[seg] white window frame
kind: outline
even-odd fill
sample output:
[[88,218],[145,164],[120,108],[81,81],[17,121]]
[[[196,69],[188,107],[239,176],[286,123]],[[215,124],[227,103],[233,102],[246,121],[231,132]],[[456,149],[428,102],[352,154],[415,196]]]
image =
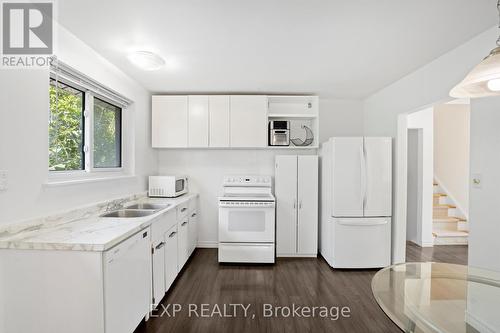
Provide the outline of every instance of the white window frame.
[[[115,178],[132,177],[134,176],[128,172],[130,168],[127,168],[129,156],[125,153],[128,151],[126,136],[128,127],[125,123],[125,114],[132,101],[113,91],[65,64],[55,60],[50,71],[50,78],[65,84],[81,91],[85,94],[83,111],[84,123],[84,158],[85,164],[83,170],[52,171],[48,171],[48,176],[47,185],[60,185],[90,181],[103,180]],[[120,167],[110,168],[95,168],[93,161],[93,142],[94,98],[98,98],[115,106],[121,108],[121,124],[120,133],[121,139],[120,150]]]

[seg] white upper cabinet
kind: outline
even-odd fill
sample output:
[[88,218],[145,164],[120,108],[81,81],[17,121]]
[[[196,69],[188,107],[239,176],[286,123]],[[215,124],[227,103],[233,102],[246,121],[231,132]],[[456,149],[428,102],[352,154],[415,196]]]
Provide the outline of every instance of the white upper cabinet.
[[[173,96],[157,95],[152,97],[152,147],[157,148],[227,148],[231,147],[242,148],[275,148],[268,145],[268,121],[273,120],[286,120],[290,122],[290,137],[304,140],[309,137],[309,146],[303,146],[299,143],[280,148],[318,148],[319,121],[318,104],[318,96],[278,96],[256,95],[195,95]],[[306,127],[311,130],[306,133]]]
[[152,146],[155,148],[165,148],[188,147],[188,96],[152,96]]
[[209,100],[208,96],[195,95],[197,96],[188,96],[188,147],[209,147]]
[[230,122],[231,130],[230,139],[231,147],[267,147],[267,96],[231,96],[231,107]]
[[230,147],[230,96],[208,96],[209,110],[209,147]]

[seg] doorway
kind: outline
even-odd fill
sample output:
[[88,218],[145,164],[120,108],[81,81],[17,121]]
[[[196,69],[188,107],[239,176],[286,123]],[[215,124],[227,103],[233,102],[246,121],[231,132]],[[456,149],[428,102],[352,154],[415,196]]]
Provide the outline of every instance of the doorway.
[[432,247],[434,244],[432,230],[433,208],[432,210],[433,191],[432,187],[434,168],[433,170],[434,144],[434,108],[427,108],[407,115],[407,205],[406,209],[407,213],[406,219],[407,229],[407,240],[411,241],[421,247]]
[[[393,263],[404,262],[406,257],[405,249],[407,240],[422,247],[431,247],[435,245],[467,245],[468,229],[467,217],[469,182],[469,147],[470,105],[468,101],[455,100],[447,103],[441,103],[410,113],[400,115],[398,119],[398,127],[396,161],[395,223],[393,230]],[[456,184],[460,184],[463,194],[458,190]],[[452,175],[454,179],[448,180]]]

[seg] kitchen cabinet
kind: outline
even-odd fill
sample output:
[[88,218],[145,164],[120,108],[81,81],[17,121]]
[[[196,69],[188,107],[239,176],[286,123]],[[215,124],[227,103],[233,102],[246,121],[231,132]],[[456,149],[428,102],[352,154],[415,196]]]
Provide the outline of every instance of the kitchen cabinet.
[[[171,255],[169,245],[171,248],[171,242],[167,243],[166,235],[171,230],[176,227],[177,222],[176,217],[176,210],[172,209],[162,214],[153,221],[151,225],[151,249],[152,275],[152,299],[151,303],[155,308],[161,302],[167,289],[167,273],[170,273],[171,267],[171,260],[166,259]],[[175,276],[177,273],[177,259],[175,262]],[[175,248],[175,256],[177,252]],[[177,247],[176,242],[174,247]]]
[[[179,223],[178,216],[183,220],[189,220],[188,211],[198,210],[197,203],[197,195],[187,194],[180,198],[172,199],[170,209],[141,220],[121,222],[119,226],[112,223],[109,231],[113,236],[106,240],[106,233],[92,239],[96,242],[83,246],[74,242],[81,233],[87,234],[91,230],[100,230],[104,227],[95,225],[95,229],[89,229],[85,226],[75,227],[76,239],[60,240],[58,227],[53,227],[56,233],[50,242],[27,249],[18,248],[0,249],[0,267],[2,271],[0,278],[0,292],[2,301],[11,306],[4,307],[4,317],[10,320],[0,322],[3,332],[37,332],[42,333],[63,332],[82,333],[93,332],[98,333],[133,332],[137,326],[151,311],[152,298],[155,297],[154,305],[159,303],[178,275],[179,265],[177,230]],[[186,223],[183,236],[185,249],[188,249],[189,233]],[[185,250],[183,264],[192,252]],[[102,219],[103,226],[113,220]],[[140,225],[144,225],[144,229],[135,229]],[[50,232],[44,233],[44,237],[50,236]],[[37,274],[26,274],[26,272],[37,272]],[[27,315],[31,319],[25,321]]]
[[230,115],[230,141],[231,147],[267,147],[267,96],[231,96]]
[[230,96],[224,95],[219,96],[208,96],[209,110],[209,147],[230,147]]
[[188,96],[152,96],[152,146],[155,148],[179,148],[188,147]]
[[155,308],[161,301],[166,291],[165,286],[165,274],[166,270],[165,266],[166,262],[165,257],[165,239],[160,239],[159,241],[153,242],[152,247],[152,296],[152,303]]
[[191,198],[190,200],[178,205],[177,210],[177,214],[178,222],[177,227],[178,235],[177,233],[178,253],[177,252],[178,259],[178,268],[180,272],[196,247],[197,241],[198,213],[197,202],[196,198]]
[[148,227],[114,247],[103,253],[104,265],[103,264],[104,275],[104,295],[105,333],[114,333],[133,332],[137,325],[148,311],[150,300],[151,287],[150,232],[150,228]]
[[172,284],[175,280],[179,271],[178,262],[178,244],[177,229],[177,225],[175,225],[165,233],[164,237],[165,245],[165,253],[164,257],[165,261],[164,268],[165,266],[165,291],[168,291]]
[[292,155],[276,156],[275,175],[276,215],[276,246],[277,256],[298,256],[313,257],[317,256],[318,220],[318,157],[314,155],[306,155],[302,156]]
[[195,249],[197,244],[198,232],[197,230],[198,226],[197,220],[198,220],[197,212],[198,211],[194,210],[189,213],[188,233],[189,231],[189,247],[188,252],[190,256]]
[[209,100],[208,96],[198,95],[188,96],[188,147],[209,147]]
[[189,235],[188,226],[189,220],[187,216],[185,216],[179,221],[178,228],[178,260],[179,272],[187,261],[189,256],[188,252],[189,248]]
[[311,129],[314,137],[312,144],[304,147],[292,145],[278,148],[317,149],[319,136],[319,117],[318,96],[283,96],[251,95],[175,95],[154,95],[152,99],[152,147],[157,148],[227,148],[232,147],[239,148],[276,148],[268,145],[268,122],[272,120],[286,120],[290,122],[290,138],[302,138],[305,134],[305,126]]

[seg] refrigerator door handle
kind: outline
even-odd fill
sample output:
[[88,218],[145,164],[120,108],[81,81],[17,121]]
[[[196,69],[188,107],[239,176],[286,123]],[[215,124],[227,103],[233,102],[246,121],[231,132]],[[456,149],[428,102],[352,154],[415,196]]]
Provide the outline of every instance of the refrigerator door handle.
[[366,188],[367,184],[367,179],[366,158],[366,154],[364,144],[364,138],[363,141],[363,145],[360,150],[361,166],[361,188],[363,199],[362,198],[363,216],[364,214],[365,207],[366,205],[367,195],[366,191],[368,189]]
[[388,223],[388,221],[386,220],[377,220],[379,221],[374,221],[369,223],[356,221],[339,221],[338,224],[348,226],[371,226],[384,225]]

